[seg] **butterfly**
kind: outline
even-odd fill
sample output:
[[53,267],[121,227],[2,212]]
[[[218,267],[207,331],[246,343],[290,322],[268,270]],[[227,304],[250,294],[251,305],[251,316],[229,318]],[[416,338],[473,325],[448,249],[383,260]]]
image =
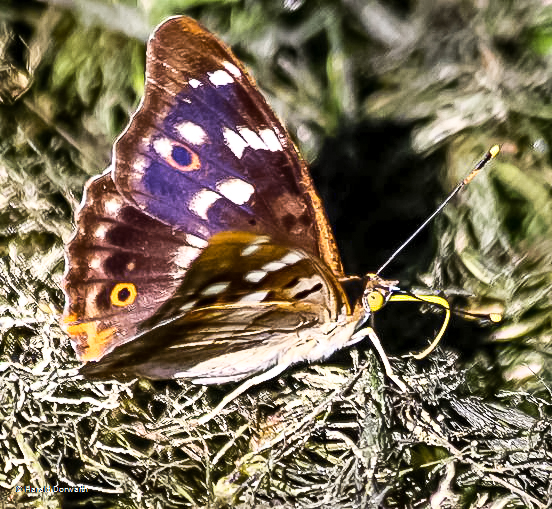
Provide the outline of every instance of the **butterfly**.
[[[342,286],[345,277],[333,234],[305,163],[248,72],[225,44],[190,17],[173,17],[161,24],[150,38],[147,51],[145,96],[127,128],[115,143],[112,167],[86,184],[75,233],[66,248],[66,273],[63,281],[66,304],[61,322],[82,362],[81,374],[93,378],[141,376],[156,379],[185,378],[199,384],[218,384],[249,379],[241,390],[278,375],[291,365],[303,361],[316,362],[369,336],[385,358],[369,320],[389,300],[409,300],[393,282],[370,274],[361,300],[351,304]],[[385,370],[402,389],[406,388],[385,362]]]

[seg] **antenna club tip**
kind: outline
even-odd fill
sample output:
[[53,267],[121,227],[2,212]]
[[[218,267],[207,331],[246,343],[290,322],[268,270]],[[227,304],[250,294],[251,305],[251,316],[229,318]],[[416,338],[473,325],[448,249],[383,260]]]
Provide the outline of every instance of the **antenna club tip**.
[[502,314],[498,313],[490,313],[489,315],[489,319],[494,323],[498,323],[502,321],[503,317]]
[[499,145],[495,145],[490,148],[489,152],[491,156],[491,158],[495,158],[499,153],[500,151],[500,147]]

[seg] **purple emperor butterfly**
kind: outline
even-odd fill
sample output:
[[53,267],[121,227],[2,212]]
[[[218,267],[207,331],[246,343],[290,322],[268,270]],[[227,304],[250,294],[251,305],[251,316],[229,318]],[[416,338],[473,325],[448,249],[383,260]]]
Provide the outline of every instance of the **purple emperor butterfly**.
[[[196,383],[211,384],[241,380],[257,373],[239,391],[275,376],[296,362],[321,360],[369,335],[380,349],[373,328],[364,326],[373,312],[389,300],[409,300],[408,295],[399,295],[395,283],[369,276],[363,299],[352,307],[339,281],[344,279],[341,262],[328,221],[305,164],[282,125],[262,97],[251,77],[227,46],[191,18],[177,16],[160,25],[148,43],[145,96],[128,127],[115,144],[112,168],[87,183],[75,233],[67,248],[67,270],[64,280],[66,303],[62,322],[80,359],[87,363],[80,371],[87,377],[143,376],[155,379],[186,378]],[[432,300],[448,308],[446,300]],[[386,373],[393,375],[385,361]],[[405,384],[392,377],[403,389]]]

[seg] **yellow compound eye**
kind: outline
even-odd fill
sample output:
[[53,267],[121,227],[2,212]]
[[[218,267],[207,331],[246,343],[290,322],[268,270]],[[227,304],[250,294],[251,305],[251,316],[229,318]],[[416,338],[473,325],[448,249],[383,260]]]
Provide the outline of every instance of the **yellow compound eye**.
[[119,307],[125,307],[133,304],[137,296],[137,290],[135,285],[131,283],[117,283],[114,287],[111,293],[110,298],[112,304]]
[[372,291],[367,295],[366,300],[371,311],[375,312],[381,309],[385,303],[385,300],[382,294],[376,291]]

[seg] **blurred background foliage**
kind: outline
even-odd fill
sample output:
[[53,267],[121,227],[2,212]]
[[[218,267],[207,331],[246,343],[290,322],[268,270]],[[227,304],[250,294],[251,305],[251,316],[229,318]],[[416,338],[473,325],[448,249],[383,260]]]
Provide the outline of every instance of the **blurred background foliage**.
[[[2,0],[0,7],[0,279],[0,502],[13,507],[548,507],[551,499],[550,384],[552,380],[552,174],[550,153],[552,105],[552,8],[546,0],[341,0],[39,1]],[[502,154],[384,274],[404,284],[444,292],[457,309],[482,314],[499,309],[505,317],[499,325],[457,317],[439,350],[423,363],[401,358],[394,363],[412,390],[407,396],[385,386],[367,343],[316,366],[301,366],[238,399],[227,413],[197,430],[188,423],[213,405],[230,389],[197,387],[181,382],[89,383],[77,377],[78,362],[57,323],[62,307],[63,244],[69,239],[84,182],[110,164],[111,146],[137,105],[144,89],[145,41],[155,25],[173,13],[192,15],[227,42],[247,65],[312,166],[313,176],[326,204],[348,273],[373,272],[434,208],[493,143],[502,143]],[[387,307],[377,321],[379,333],[390,352],[402,356],[434,331],[433,314]],[[87,493],[20,493],[15,486],[87,486]]]

